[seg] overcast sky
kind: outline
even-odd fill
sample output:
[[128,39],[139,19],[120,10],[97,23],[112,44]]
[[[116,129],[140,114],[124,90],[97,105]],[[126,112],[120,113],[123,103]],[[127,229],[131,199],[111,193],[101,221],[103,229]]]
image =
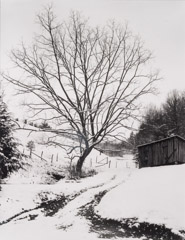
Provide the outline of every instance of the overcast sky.
[[[152,102],[158,104],[164,101],[168,92],[174,89],[185,90],[185,1],[181,0],[148,0],[143,1],[137,0],[55,0],[51,1],[43,0],[1,0],[1,69],[3,70],[10,66],[10,60],[8,59],[8,55],[11,49],[19,44],[22,40],[27,43],[30,43],[34,33],[38,31],[38,27],[35,22],[36,18],[36,14],[42,11],[43,7],[52,2],[53,2],[54,8],[59,20],[66,18],[69,14],[69,10],[79,10],[86,16],[90,18],[90,22],[94,24],[103,24],[109,19],[114,19],[120,22],[128,22],[131,29],[135,34],[139,34],[144,41],[146,47],[152,51],[155,57],[154,67],[160,69],[160,73],[163,79],[158,85],[160,94],[156,97],[146,97],[145,104]],[[8,97],[10,92],[10,88],[5,88],[5,93],[7,96],[7,100],[11,105],[12,98]]]

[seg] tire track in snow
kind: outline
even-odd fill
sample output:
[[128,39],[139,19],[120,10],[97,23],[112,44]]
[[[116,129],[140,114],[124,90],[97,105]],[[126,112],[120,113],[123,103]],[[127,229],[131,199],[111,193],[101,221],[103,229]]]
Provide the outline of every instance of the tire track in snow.
[[58,214],[59,221],[60,223],[56,226],[60,229],[65,229],[67,230],[68,228],[73,226],[77,222],[81,221],[79,214],[80,209],[84,207],[88,204],[91,203],[96,195],[103,191],[107,192],[118,186],[124,182],[130,177],[131,173],[129,173],[123,178],[122,176],[121,178],[116,176],[116,175],[107,182],[98,186],[91,187],[71,201],[60,211],[56,214]]
[[[56,197],[55,199],[42,202],[37,206],[33,208],[27,209],[24,210],[0,222],[0,226],[8,223],[15,219],[16,222],[16,219],[19,220],[18,218],[25,214],[29,214],[27,216],[20,218],[21,220],[25,218],[31,219],[29,220],[34,220],[39,214],[40,213],[36,214],[33,215],[37,215],[36,217],[32,219],[32,212],[38,210],[42,209],[44,213],[45,211],[45,216],[52,216],[62,209],[71,201],[72,201],[80,195],[87,191],[91,189],[95,189],[103,186],[106,183],[100,183],[102,184],[98,184],[89,188],[85,188],[74,194],[70,195],[65,195],[67,196],[62,195],[57,199]],[[115,177],[114,175],[109,181],[112,181]]]

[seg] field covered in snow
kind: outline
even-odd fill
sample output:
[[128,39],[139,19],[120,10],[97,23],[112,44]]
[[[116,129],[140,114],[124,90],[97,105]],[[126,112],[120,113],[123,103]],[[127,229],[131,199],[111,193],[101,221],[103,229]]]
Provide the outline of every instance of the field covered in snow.
[[[123,159],[117,158],[111,158],[94,150],[88,158],[85,165],[86,170],[95,169],[98,173],[93,176],[81,179],[76,181],[65,178],[58,181],[54,179],[52,174],[57,173],[64,174],[68,165],[69,167],[69,161],[64,150],[57,147],[43,145],[43,140],[46,136],[46,133],[37,133],[33,131],[30,135],[27,130],[17,130],[16,135],[22,143],[20,150],[29,155],[29,151],[26,147],[28,141],[33,140],[35,143],[35,151],[31,158],[25,158],[23,161],[23,168],[6,179],[1,186],[0,195],[0,240],[49,240],[52,238],[56,240],[63,240],[86,239],[90,240],[105,239],[141,239],[166,240],[171,239],[178,240],[185,239],[185,164],[181,165],[167,166],[151,168],[137,169],[132,159],[133,155],[125,155]],[[171,235],[159,235],[151,237],[151,234],[143,233],[141,225],[146,223],[152,226],[163,228],[163,232],[170,228]],[[64,143],[75,144],[71,140],[63,138]],[[124,225],[128,229],[123,229]]]
[[185,164],[181,165],[175,166],[168,166],[148,168],[140,169],[134,172],[131,177],[127,181],[105,195],[105,196],[97,207],[95,211],[104,218],[120,220],[125,219],[134,218],[138,219],[138,222],[146,222],[158,224],[165,224],[166,227],[178,230],[185,230]]

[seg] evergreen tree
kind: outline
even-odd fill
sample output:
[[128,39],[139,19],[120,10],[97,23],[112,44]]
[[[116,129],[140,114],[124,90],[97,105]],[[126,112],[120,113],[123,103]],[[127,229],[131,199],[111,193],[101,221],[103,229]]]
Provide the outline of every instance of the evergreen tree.
[[3,101],[1,96],[0,98],[0,178],[5,178],[11,172],[19,168],[20,165],[18,160],[20,157],[20,155],[17,149],[17,144],[13,136],[13,126],[14,126],[11,120],[10,114],[8,113],[6,104]]

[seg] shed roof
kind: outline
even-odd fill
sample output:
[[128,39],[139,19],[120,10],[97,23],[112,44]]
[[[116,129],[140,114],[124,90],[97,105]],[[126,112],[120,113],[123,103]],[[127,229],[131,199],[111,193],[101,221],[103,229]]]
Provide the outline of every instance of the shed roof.
[[178,135],[173,135],[173,136],[165,138],[155,141],[153,141],[149,143],[147,143],[140,145],[137,146],[138,148],[143,147],[145,146],[154,144],[160,142],[168,140],[172,138],[177,138],[185,142],[185,139]]

